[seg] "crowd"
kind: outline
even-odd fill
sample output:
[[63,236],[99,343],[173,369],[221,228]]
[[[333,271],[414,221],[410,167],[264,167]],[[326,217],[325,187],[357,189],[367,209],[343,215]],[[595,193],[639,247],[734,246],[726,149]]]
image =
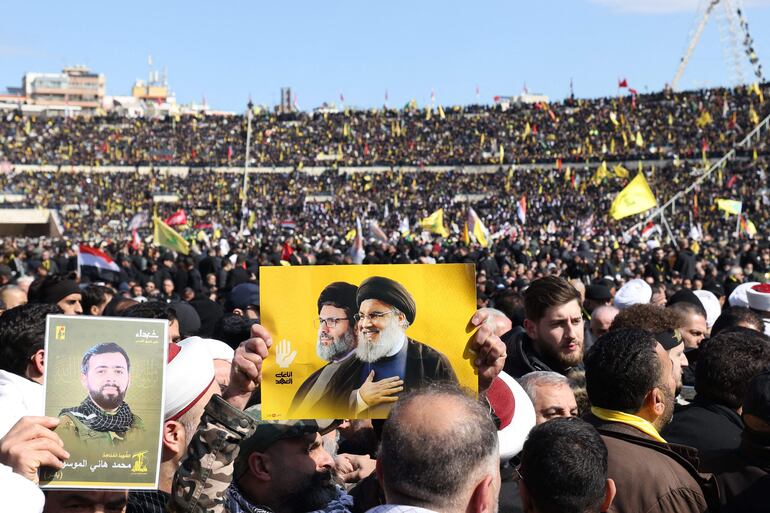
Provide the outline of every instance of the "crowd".
[[[598,171],[597,160],[645,157],[640,166],[660,204],[690,183],[704,170],[703,153],[726,151],[764,111],[762,91],[743,88],[596,100],[498,110],[476,107],[428,113],[414,110],[283,116],[256,114],[254,159],[274,165],[312,165],[317,154],[342,154],[346,165],[478,164],[503,161],[496,172],[301,172],[250,175],[242,198],[240,177],[192,168],[187,175],[23,171],[0,174],[0,188],[24,195],[22,204],[59,210],[65,238],[3,238],[0,286],[0,495],[10,511],[165,511],[309,513],[429,513],[766,511],[770,424],[770,223],[765,142],[759,142],[717,171],[647,227],[626,231],[638,218],[615,222],[607,214],[612,199],[638,169]],[[262,361],[275,356],[271,334],[260,324],[259,268],[270,265],[362,264],[467,263],[475,265],[477,302],[470,348],[477,354],[478,398],[440,381],[398,395],[386,420],[266,421],[260,416]],[[142,492],[119,490],[40,491],[39,469],[62,467],[70,453],[55,428],[66,421],[98,432],[101,421],[124,436],[130,416],[119,427],[95,398],[86,420],[42,416],[46,361],[43,343],[47,314],[167,319],[169,323],[166,399],[158,490]],[[0,124],[0,152],[15,163],[155,164],[161,156],[181,165],[235,165],[244,148],[244,119],[183,118],[176,120],[21,120],[10,117]],[[330,366],[352,355],[357,344],[373,343],[361,333],[377,319],[363,305],[359,286],[318,303],[319,336],[341,351],[327,358]],[[188,223],[176,227],[191,243],[189,252],[157,246],[150,223],[137,223],[135,237],[127,227],[139,212],[165,218],[184,208]],[[80,242],[98,248],[119,267],[107,274],[82,265],[77,252]],[[471,206],[488,231],[485,241],[462,234]],[[388,296],[394,317],[412,322],[414,307],[397,294]],[[742,219],[717,208],[716,198],[740,199]],[[444,228],[420,221],[443,207]],[[531,169],[510,169],[506,163],[548,161]],[[179,196],[175,204],[156,201],[157,195]],[[372,404],[360,389],[355,404]]]
[[[551,274],[534,280],[522,292],[513,309],[481,308],[469,321],[478,328],[470,342],[478,375],[479,398],[453,384],[434,381],[400,394],[385,421],[263,420],[260,413],[262,361],[272,357],[270,332],[258,324],[259,302],[256,284],[246,281],[230,289],[224,308],[205,298],[173,298],[173,285],[153,300],[140,302],[131,292],[100,285],[77,286],[76,276],[51,275],[0,288],[9,309],[0,316],[0,404],[4,413],[0,429],[0,483],[4,504],[14,511],[171,511],[307,513],[313,511],[344,513],[419,510],[442,512],[638,512],[765,511],[768,498],[766,486],[770,414],[770,284],[740,283],[724,299],[702,289],[654,290],[646,280],[634,279],[615,290],[601,283],[587,286]],[[170,322],[165,414],[159,488],[153,491],[41,491],[36,487],[42,467],[62,468],[74,441],[53,428],[71,421],[69,412],[58,418],[41,416],[46,363],[43,342],[47,315],[56,313],[166,319]],[[368,339],[352,336],[373,322],[351,312],[365,310],[363,288],[337,283],[318,299],[319,317],[333,306],[349,324],[334,332],[327,322],[318,331],[334,339],[333,347],[344,352]],[[75,419],[75,426],[99,433],[120,427],[99,428],[99,421],[110,418],[94,405],[92,415]],[[113,343],[92,357],[121,357]],[[609,316],[607,324],[594,322],[603,309]],[[409,315],[408,305],[394,295],[392,300]],[[129,439],[128,424],[114,443]],[[83,379],[93,379],[84,366]]]
[[[703,153],[720,155],[729,149],[767,113],[763,86],[675,93],[669,90],[657,93],[587,100],[570,98],[562,102],[515,105],[510,108],[480,106],[454,107],[427,106],[418,110],[413,104],[402,109],[348,110],[337,113],[290,113],[278,115],[262,109],[254,116],[251,156],[253,166],[348,166],[459,165],[544,162],[581,162],[586,159],[647,158],[700,158]],[[245,161],[246,127],[245,116],[189,116],[160,119],[130,119],[114,116],[92,118],[29,119],[10,112],[0,123],[0,156],[15,164],[104,166],[175,165],[199,167],[242,166]],[[764,140],[757,147],[761,153],[767,148]]]

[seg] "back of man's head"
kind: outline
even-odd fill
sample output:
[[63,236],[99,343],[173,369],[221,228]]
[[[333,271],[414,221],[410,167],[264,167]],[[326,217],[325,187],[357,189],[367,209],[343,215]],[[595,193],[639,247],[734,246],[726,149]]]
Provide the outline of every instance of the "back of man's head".
[[682,321],[679,312],[673,309],[650,304],[635,304],[620,312],[613,320],[610,330],[627,329],[642,329],[654,334],[665,332],[673,331],[682,326]]
[[552,307],[564,305],[574,300],[580,304],[581,298],[580,293],[568,282],[562,278],[555,276],[549,276],[533,281],[524,294],[524,298],[526,318],[532,321],[537,322],[544,316],[547,309]]
[[770,364],[770,337],[749,328],[738,327],[723,331],[717,336],[707,340],[700,346],[695,376],[695,388],[698,396],[736,410],[741,406],[748,382]]
[[378,471],[388,503],[416,506],[444,512],[466,511],[473,491],[482,483],[487,492],[493,492],[495,502],[499,491],[499,462],[497,430],[488,410],[457,387],[446,385],[433,385],[404,396],[394,406],[383,428],[381,448],[378,460]]
[[534,427],[530,432],[522,450],[519,472],[523,485],[521,493],[525,507],[530,506],[527,510],[539,513],[582,513],[606,511],[614,493],[614,486],[610,485],[608,491],[608,455],[606,447],[598,432],[591,425],[577,418],[557,418]]
[[54,304],[37,304],[31,303],[10,309],[0,316],[0,369],[19,375],[24,376],[30,358],[39,350],[44,348],[46,321],[47,314],[63,314],[62,309]]
[[[684,316],[688,317],[692,315],[696,315],[701,317],[706,318],[707,314],[705,309],[700,302],[697,303],[685,300],[683,300],[673,303],[671,303],[666,307]],[[695,295],[695,300],[695,301],[699,301]]]
[[746,307],[731,307],[723,310],[721,314],[717,319],[712,328],[711,335],[713,337],[725,330],[732,328],[739,327],[750,328],[760,332],[764,332],[764,325],[761,317],[754,311]]
[[599,338],[589,350],[584,359],[588,395],[592,405],[607,409],[616,410],[632,414],[638,412],[641,408],[647,393],[661,382],[661,367],[656,351],[657,341],[649,332],[637,329],[622,329],[611,331]]

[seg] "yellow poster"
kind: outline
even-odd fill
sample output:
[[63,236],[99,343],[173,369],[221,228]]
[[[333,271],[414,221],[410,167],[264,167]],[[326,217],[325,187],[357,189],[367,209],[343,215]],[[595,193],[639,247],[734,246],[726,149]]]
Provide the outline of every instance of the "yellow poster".
[[274,338],[269,358],[264,362],[262,388],[262,415],[264,419],[337,418],[385,418],[393,404],[403,392],[432,381],[452,381],[476,392],[477,376],[472,366],[474,356],[467,348],[474,330],[469,322],[476,308],[474,267],[470,264],[396,265],[266,267],[260,268],[261,320]]

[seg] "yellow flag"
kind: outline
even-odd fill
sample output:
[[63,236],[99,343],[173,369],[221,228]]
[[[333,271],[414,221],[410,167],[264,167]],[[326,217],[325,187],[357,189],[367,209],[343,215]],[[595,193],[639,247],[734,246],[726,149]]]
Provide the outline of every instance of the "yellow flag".
[[502,144],[499,147],[499,164],[502,165],[504,161],[504,148]]
[[644,141],[643,139],[640,131],[637,131],[635,140],[635,144],[640,147],[644,147]]
[[759,97],[760,103],[764,103],[764,98],[763,93],[760,88],[758,83],[755,82],[751,87],[751,91],[757,95]]
[[439,209],[420,221],[420,226],[423,230],[440,235],[444,237],[449,237],[449,232],[445,227],[443,221],[443,208]]
[[177,232],[157,217],[154,217],[154,243],[157,245],[169,248],[185,255],[189,254],[189,243]]
[[524,130],[523,137],[525,137],[525,138],[530,135],[531,131],[531,128],[529,122],[527,122]]
[[614,154],[615,152],[615,139],[613,138],[611,139],[610,148],[610,153]]
[[346,241],[350,241],[354,239],[356,236],[357,232],[355,228],[353,228],[346,233],[344,237]]
[[639,173],[617,196],[613,201],[609,213],[612,218],[616,220],[632,215],[644,212],[656,206],[657,202],[645,178],[643,173]]
[[630,175],[628,170],[623,167],[622,165],[618,164],[619,165],[615,165],[613,169],[615,174],[618,178],[629,178]]
[[668,125],[671,126],[672,126],[674,121],[673,116],[670,112],[668,115]]
[[426,109],[426,114],[425,119],[427,120],[431,120],[432,116],[432,110],[433,110],[431,106],[428,106]]
[[465,227],[466,233],[470,239],[469,235],[472,234],[474,239],[483,247],[488,247],[489,243],[489,232],[473,208],[469,207]]
[[712,124],[713,119],[709,111],[704,110],[701,114],[696,121],[696,125],[701,128],[708,125]]
[[716,199],[717,208],[724,211],[729,214],[740,215],[742,210],[742,201],[737,200],[723,199]]
[[617,121],[617,116],[615,112],[610,112],[609,116],[611,121],[614,124],[612,125],[618,126],[619,124],[618,119]]
[[758,160],[758,156],[757,151],[755,148],[753,151],[753,161],[754,161]]
[[593,177],[592,176],[592,181],[597,184],[609,176],[607,165],[605,161],[602,161],[601,165],[597,167],[597,169]]
[[623,130],[622,133],[623,141],[624,145],[627,149],[628,145],[628,139],[625,130]]
[[437,107],[439,117],[443,120],[446,119],[445,113],[443,107],[440,105],[438,105],[438,109]]
[[759,117],[756,111],[753,106],[753,105],[750,106],[749,117],[752,125],[757,125],[759,122]]

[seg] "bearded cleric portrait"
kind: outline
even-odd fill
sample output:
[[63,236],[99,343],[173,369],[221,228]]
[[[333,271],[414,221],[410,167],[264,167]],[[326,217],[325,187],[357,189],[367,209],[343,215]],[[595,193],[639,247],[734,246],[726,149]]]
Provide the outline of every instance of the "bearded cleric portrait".
[[[345,280],[324,281],[313,304],[313,346],[297,341],[308,336],[300,334],[298,315],[293,323],[277,323],[275,373],[270,368],[271,362],[267,361],[269,380],[263,380],[263,407],[267,416],[291,418],[385,418],[394,403],[407,391],[432,382],[450,382],[472,387],[475,377],[465,348],[470,335],[465,326],[474,312],[475,294],[472,269],[456,264],[443,266],[388,266],[356,266],[365,273],[335,270],[331,275]],[[442,301],[448,297],[459,298],[460,309],[452,302]],[[263,280],[263,290],[271,291],[271,279]],[[265,311],[265,323],[272,323],[273,314]],[[284,291],[291,287],[285,278],[282,282]],[[329,275],[331,271],[320,269],[316,271]],[[291,407],[281,409],[281,400]],[[271,303],[264,297],[262,305]]]

